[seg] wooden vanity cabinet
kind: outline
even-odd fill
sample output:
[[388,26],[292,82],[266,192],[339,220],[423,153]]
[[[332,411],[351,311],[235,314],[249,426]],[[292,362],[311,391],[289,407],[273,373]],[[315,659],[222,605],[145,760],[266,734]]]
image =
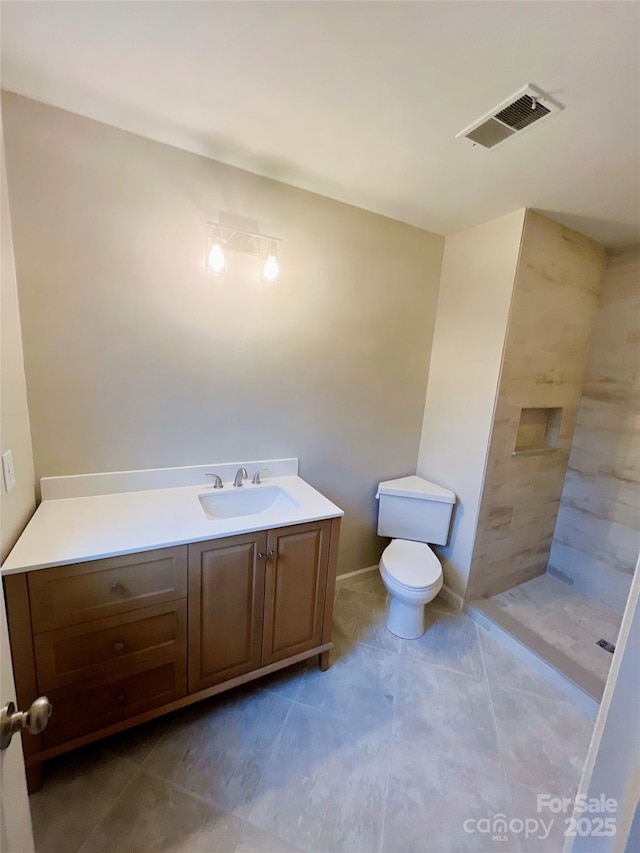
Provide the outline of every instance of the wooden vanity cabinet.
[[42,735],[22,737],[30,792],[39,788],[42,763],[49,758],[169,712],[317,654],[322,670],[328,667],[340,518],[318,521],[169,548],[5,576],[4,585],[19,707],[25,711],[40,694],[49,695],[54,714]]

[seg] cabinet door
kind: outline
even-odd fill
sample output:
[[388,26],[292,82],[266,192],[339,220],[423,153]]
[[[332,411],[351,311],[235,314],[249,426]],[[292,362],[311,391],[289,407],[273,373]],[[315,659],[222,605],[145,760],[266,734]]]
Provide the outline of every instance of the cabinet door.
[[189,692],[195,692],[247,673],[260,667],[262,640],[265,560],[257,556],[266,550],[266,533],[259,532],[189,545]]
[[268,533],[267,548],[264,629],[262,664],[267,665],[307,650],[321,644],[328,560],[330,521],[319,521],[273,530]]

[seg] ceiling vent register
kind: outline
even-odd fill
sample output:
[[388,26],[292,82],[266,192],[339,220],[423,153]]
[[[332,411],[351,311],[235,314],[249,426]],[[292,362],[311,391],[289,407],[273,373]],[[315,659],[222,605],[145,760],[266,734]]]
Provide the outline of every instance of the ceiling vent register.
[[564,107],[536,86],[529,84],[504,101],[492,110],[457,134],[455,138],[464,137],[486,148],[493,148],[517,135],[533,125],[562,110]]

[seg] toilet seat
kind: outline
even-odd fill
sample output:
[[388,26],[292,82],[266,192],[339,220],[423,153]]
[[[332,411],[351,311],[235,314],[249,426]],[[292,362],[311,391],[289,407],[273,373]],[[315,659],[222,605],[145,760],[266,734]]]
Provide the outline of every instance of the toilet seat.
[[398,585],[409,590],[427,590],[442,583],[442,567],[436,555],[427,544],[408,540],[394,539],[384,551],[380,563],[380,569],[382,574],[386,573]]

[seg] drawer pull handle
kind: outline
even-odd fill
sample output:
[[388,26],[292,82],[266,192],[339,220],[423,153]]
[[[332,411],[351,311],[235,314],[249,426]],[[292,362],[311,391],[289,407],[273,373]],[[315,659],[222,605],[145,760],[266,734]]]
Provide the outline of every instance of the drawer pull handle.
[[125,695],[123,693],[116,695],[115,699],[117,703],[123,703],[125,699]]
[[122,589],[122,585],[119,581],[115,581],[111,586],[111,591],[113,592],[117,592],[121,590]]
[[124,647],[124,642],[118,640],[113,643],[113,647],[114,651],[119,652],[123,651]]

